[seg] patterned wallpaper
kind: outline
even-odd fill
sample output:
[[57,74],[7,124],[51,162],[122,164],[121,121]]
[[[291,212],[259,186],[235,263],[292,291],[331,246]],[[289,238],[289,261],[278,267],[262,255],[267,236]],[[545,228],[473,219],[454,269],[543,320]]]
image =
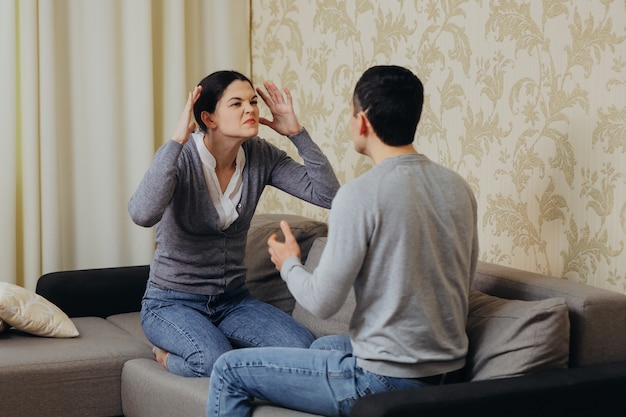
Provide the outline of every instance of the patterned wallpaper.
[[[381,2],[373,0],[252,0],[252,71],[255,84],[270,78],[291,89],[300,119],[330,158],[342,184],[360,175],[371,167],[370,162],[353,151],[348,133],[349,102],[354,84],[364,70],[375,64],[399,64],[411,69],[423,80],[426,91],[424,111],[415,142],[419,151],[460,173],[473,186],[479,205],[481,260],[561,277],[626,294],[626,64],[626,0],[525,0],[400,0]],[[293,212],[324,220],[328,212],[269,189],[258,210],[266,212]],[[297,157],[294,146],[267,129],[260,133]]]

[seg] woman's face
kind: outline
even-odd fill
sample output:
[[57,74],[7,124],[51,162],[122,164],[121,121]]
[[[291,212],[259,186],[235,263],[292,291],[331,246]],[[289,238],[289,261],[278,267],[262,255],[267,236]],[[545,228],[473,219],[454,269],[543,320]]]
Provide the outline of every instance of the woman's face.
[[225,136],[231,136],[241,138],[250,138],[258,135],[258,122],[259,116],[258,97],[255,91],[248,82],[240,80],[234,80],[226,89],[216,106],[215,113],[211,114],[215,129]]

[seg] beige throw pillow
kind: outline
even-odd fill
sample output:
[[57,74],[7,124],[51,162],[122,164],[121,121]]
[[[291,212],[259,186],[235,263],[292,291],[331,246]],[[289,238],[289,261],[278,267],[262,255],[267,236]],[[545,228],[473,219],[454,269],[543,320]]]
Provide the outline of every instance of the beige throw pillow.
[[19,286],[10,283],[0,282],[0,319],[10,326],[24,332],[39,336],[54,337],[74,337],[80,335],[74,324],[65,313],[52,303],[39,295]]

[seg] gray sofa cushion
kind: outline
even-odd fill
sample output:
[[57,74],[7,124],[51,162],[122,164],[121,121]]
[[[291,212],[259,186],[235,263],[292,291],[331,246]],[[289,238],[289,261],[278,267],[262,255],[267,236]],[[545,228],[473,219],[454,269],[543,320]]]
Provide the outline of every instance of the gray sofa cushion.
[[[124,415],[128,417],[204,416],[208,397],[209,378],[187,378],[171,374],[154,360],[136,359],[127,362],[124,366],[122,374],[122,399]],[[256,402],[252,417],[314,417],[310,414],[281,408],[264,402]]]
[[78,337],[69,339],[45,338],[17,333],[13,330],[0,334],[0,371],[3,380],[12,382],[0,385],[0,415],[13,417],[58,416],[72,417],[97,416],[113,416],[122,414],[120,391],[122,365],[129,359],[152,356],[150,348],[103,318],[84,317],[72,319],[80,333]]
[[135,337],[139,340],[143,342],[151,348],[153,347],[152,343],[147,339],[145,335],[141,326],[140,312],[132,312],[128,313],[117,314],[107,317],[107,320]]
[[121,393],[124,415],[128,417],[183,416],[204,416],[206,411],[206,403],[208,396],[209,378],[187,378],[170,373],[153,359],[135,359],[125,363],[123,368],[121,382]]

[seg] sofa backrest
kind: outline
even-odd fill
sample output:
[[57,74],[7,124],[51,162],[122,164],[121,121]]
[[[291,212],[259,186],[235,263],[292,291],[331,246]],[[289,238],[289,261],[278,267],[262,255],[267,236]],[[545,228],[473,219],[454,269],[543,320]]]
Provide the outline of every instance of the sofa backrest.
[[56,305],[70,317],[96,316],[105,318],[111,315],[141,310],[141,299],[145,290],[149,272],[149,265],[137,266],[63,271],[48,273],[39,278],[36,288],[36,293],[42,296]]
[[626,295],[558,278],[479,261],[473,285],[473,289],[502,298],[533,301],[556,297],[564,298],[568,306],[570,323],[570,352],[569,367],[580,367],[604,363],[626,361]]
[[[97,316],[103,318],[117,314],[140,311],[142,297],[144,293],[149,274],[149,265],[61,271],[44,274],[37,282],[36,293],[49,300],[71,317]],[[327,223],[296,215],[284,214],[258,214],[253,217],[248,235],[246,261],[248,269],[247,284],[251,292],[262,300],[270,303],[290,314],[294,307],[295,301],[270,260],[267,248],[267,240],[274,232],[283,240],[279,224],[280,220],[287,220],[290,224],[293,232],[301,247],[302,259],[306,260],[308,252],[316,238],[327,235]]]

